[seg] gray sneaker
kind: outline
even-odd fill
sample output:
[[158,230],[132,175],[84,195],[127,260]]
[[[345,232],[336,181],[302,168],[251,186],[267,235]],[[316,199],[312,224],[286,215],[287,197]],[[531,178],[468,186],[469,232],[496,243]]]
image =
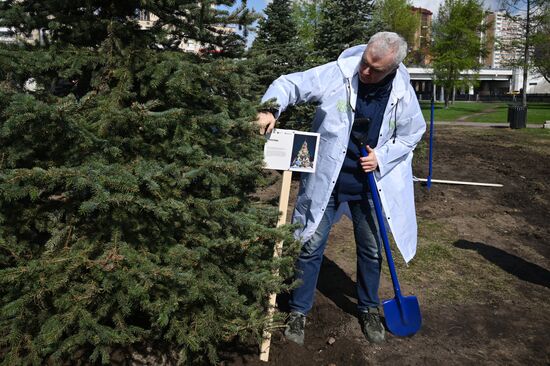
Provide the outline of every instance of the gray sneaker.
[[379,308],[369,308],[368,312],[364,312],[359,314],[359,319],[361,326],[362,331],[366,337],[370,342],[377,343],[383,342],[385,338],[385,331],[384,327],[381,322],[380,317]]
[[287,320],[286,324],[286,328],[284,332],[285,337],[289,340],[294,342],[300,345],[304,345],[304,337],[305,319],[306,321],[305,315],[297,312],[291,312]]

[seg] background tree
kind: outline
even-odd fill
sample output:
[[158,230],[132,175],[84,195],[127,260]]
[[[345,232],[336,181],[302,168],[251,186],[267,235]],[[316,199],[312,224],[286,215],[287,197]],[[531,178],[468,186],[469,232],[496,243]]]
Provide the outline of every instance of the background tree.
[[321,17],[315,41],[315,46],[325,61],[334,61],[344,49],[354,45],[367,43],[370,36],[377,31],[371,27],[372,12],[373,4],[372,0],[323,0],[321,4]]
[[[437,84],[443,86],[445,93],[445,107],[448,107],[450,95],[457,87],[464,87],[474,84],[478,78],[476,72],[481,66],[479,60],[486,52],[482,46],[479,35],[483,28],[482,22],[484,13],[481,3],[477,0],[446,0],[440,7],[433,31],[433,59],[432,63]],[[473,71],[468,75],[461,76],[462,71]]]
[[291,14],[291,0],[273,0],[266,8],[265,12],[266,18],[260,19],[257,35],[249,53],[251,57],[255,57],[256,66],[254,71],[257,75],[259,80],[260,92],[263,92],[278,76],[296,71],[304,67],[303,63],[305,54],[303,47],[299,42],[297,35],[296,25]]
[[[304,70],[312,66],[315,58],[310,58],[305,45],[298,36],[295,19],[292,15],[291,0],[275,0],[266,7],[265,13],[266,18],[260,20],[257,36],[249,53],[253,65],[252,69],[258,81],[256,90],[258,95],[262,95],[270,84],[277,78],[282,75]],[[289,129],[309,130],[311,123],[314,107],[307,105],[289,107],[278,120],[277,127]]]
[[[509,60],[509,63],[513,65],[519,65],[523,71],[522,104],[525,108],[527,105],[527,92],[529,68],[532,67],[531,57],[534,49],[536,33],[537,29],[544,29],[544,24],[550,4],[547,0],[501,0],[501,7],[507,11],[509,17],[519,21],[523,30],[522,38],[512,43],[509,47],[517,48],[518,46],[523,50],[520,58]],[[538,40],[544,40],[543,33],[538,33]],[[539,52],[542,50],[539,47]]]
[[536,71],[540,74],[550,83],[550,6],[547,6],[540,15],[540,23],[536,29],[533,38],[533,63]]
[[322,0],[298,0],[292,2],[292,17],[296,25],[297,34],[300,45],[306,52],[305,61],[308,66],[315,66],[323,63],[323,58],[319,55],[319,51],[315,47],[315,38],[319,31],[319,25],[321,21],[321,6]]
[[[289,230],[274,230],[277,210],[257,204],[250,196],[262,181],[262,140],[251,123],[256,111],[252,96],[250,76],[243,62],[227,59],[203,59],[173,50],[184,36],[223,47],[224,37],[216,25],[245,21],[239,13],[220,13],[215,6],[229,1],[96,0],[82,1],[46,0],[9,0],[0,2],[1,23],[23,34],[42,28],[47,36],[41,44],[19,44],[0,47],[0,362],[7,365],[109,363],[113,351],[127,355],[149,348],[173,357],[181,364],[216,363],[220,344],[240,337],[258,336],[266,320],[264,314],[267,294],[282,289],[281,279],[272,275],[276,267],[288,276],[294,260],[286,251],[280,261],[272,262],[273,242],[283,238],[292,243]],[[150,31],[141,30],[134,14],[139,7],[160,17]],[[24,87],[31,77],[37,82],[34,89]],[[59,80],[66,80],[66,87],[59,88]]]
[[420,25],[420,20],[418,16],[411,11],[412,3],[408,0],[377,0],[374,4],[373,20],[377,25],[378,31],[388,31],[395,32],[404,37],[410,48],[414,44],[415,34]]

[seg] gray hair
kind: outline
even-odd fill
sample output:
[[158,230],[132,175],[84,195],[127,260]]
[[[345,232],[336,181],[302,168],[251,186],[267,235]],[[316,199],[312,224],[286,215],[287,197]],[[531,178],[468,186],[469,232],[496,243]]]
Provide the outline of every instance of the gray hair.
[[383,56],[387,55],[388,52],[392,52],[394,55],[394,62],[393,67],[396,67],[403,61],[407,54],[407,43],[402,36],[396,33],[392,32],[378,32],[371,37],[368,42],[368,45],[376,55]]

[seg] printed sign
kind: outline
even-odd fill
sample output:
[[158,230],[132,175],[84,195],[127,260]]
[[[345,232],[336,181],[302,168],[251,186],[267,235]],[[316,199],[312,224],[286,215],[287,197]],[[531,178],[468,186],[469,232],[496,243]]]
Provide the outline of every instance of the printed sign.
[[319,134],[292,130],[274,129],[271,133],[267,135],[267,141],[264,147],[264,158],[267,169],[296,171],[310,173],[315,173],[317,156],[319,145]]

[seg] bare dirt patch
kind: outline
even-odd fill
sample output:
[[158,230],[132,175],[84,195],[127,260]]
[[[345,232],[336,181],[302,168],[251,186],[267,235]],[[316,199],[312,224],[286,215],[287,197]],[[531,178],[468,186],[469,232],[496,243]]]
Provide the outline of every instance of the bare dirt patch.
[[[349,219],[343,220],[333,228],[321,273],[314,307],[306,323],[306,344],[302,347],[286,341],[279,331],[274,334],[269,365],[462,365],[473,364],[496,365],[546,365],[550,363],[549,329],[550,321],[550,133],[543,131],[443,126],[437,128],[435,135],[434,178],[504,184],[503,188],[442,185],[434,184],[430,191],[418,183],[415,188],[419,226],[419,246],[415,259],[407,266],[398,258],[398,272],[404,294],[418,296],[423,316],[423,327],[414,337],[400,338],[388,335],[386,343],[372,346],[362,335],[355,313],[355,247]],[[225,365],[266,365],[258,360],[254,350],[249,349],[228,356]],[[415,176],[427,177],[427,158],[424,145],[419,148],[414,168]],[[393,298],[391,283],[386,269],[381,284],[381,298]],[[285,295],[280,295],[280,308],[285,311]],[[327,341],[330,337],[336,340],[331,346]],[[265,194],[277,192],[276,188]]]

